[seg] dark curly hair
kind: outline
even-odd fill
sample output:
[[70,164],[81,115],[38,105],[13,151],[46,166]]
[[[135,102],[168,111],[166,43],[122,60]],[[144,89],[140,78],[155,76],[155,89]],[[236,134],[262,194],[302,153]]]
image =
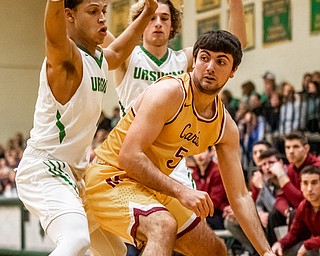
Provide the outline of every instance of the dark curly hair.
[[[171,18],[171,25],[172,29],[170,32],[169,39],[171,39],[175,37],[179,32],[181,28],[182,24],[182,11],[174,6],[174,4],[169,0],[157,0],[158,3],[165,4],[169,7]],[[131,7],[129,17],[129,23],[133,22],[142,12],[144,7],[144,1],[139,1]]]
[[195,60],[200,49],[205,49],[211,51],[218,52],[222,52],[233,55],[233,71],[241,63],[242,55],[243,55],[240,41],[234,35],[227,31],[223,30],[216,30],[210,31],[205,33],[200,36],[194,45],[193,50],[193,56]]

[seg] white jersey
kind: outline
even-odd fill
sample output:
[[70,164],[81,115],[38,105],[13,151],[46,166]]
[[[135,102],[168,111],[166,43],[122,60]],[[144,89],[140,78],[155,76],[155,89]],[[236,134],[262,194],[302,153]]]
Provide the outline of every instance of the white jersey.
[[107,80],[106,75],[108,67],[102,51],[97,51],[101,58],[94,58],[83,50],[79,49],[82,56],[83,68],[83,77],[80,85],[76,92],[70,100],[70,101],[63,105],[58,102],[53,95],[49,86],[46,73],[46,59],[43,63],[40,75],[40,84],[34,117],[34,124],[30,134],[30,138],[27,143],[28,147],[35,148],[46,152],[51,157],[68,163],[70,167],[82,170],[88,167],[91,144],[97,127],[97,123],[102,109],[102,101],[107,88]]
[[131,108],[138,97],[144,90],[149,85],[164,75],[177,75],[187,71],[188,63],[186,55],[182,50],[178,51],[173,51],[170,47],[163,58],[159,60],[150,53],[142,46],[136,46],[131,55],[127,71],[120,84],[116,88],[122,110],[126,113]]

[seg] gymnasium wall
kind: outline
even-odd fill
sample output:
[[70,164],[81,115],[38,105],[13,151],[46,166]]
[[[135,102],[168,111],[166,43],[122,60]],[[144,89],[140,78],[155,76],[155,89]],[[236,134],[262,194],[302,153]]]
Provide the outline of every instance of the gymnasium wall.
[[[0,15],[1,19],[0,26],[1,35],[0,40],[0,71],[1,91],[0,98],[1,102],[0,113],[1,118],[0,127],[0,144],[4,143],[18,131],[22,131],[27,138],[32,127],[33,112],[38,88],[38,76],[44,55],[43,18],[46,0],[0,0]],[[292,40],[267,47],[262,45],[262,0],[244,0],[245,4],[254,3],[255,25],[255,49],[245,51],[242,63],[237,72],[236,77],[230,80],[226,87],[239,97],[241,94],[240,85],[247,80],[253,80],[259,92],[263,90],[261,76],[267,69],[276,74],[277,82],[288,80],[299,90],[303,74],[308,71],[320,70],[320,53],[319,49],[320,43],[320,35],[310,35],[310,0],[292,0]],[[221,8],[208,12],[196,14],[196,1],[185,0],[184,11],[184,28],[188,28],[182,32],[182,43],[184,47],[193,45],[197,36],[197,20],[203,18],[220,13],[220,21],[222,30],[227,28],[227,0],[221,0]],[[112,109],[117,103],[117,98],[112,82],[112,74],[110,73],[108,92],[105,98],[104,107],[106,114],[111,115]]]

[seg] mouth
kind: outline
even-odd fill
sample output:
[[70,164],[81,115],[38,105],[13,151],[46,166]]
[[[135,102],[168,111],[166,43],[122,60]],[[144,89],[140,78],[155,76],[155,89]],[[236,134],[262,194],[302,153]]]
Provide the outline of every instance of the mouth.
[[215,78],[211,76],[204,76],[204,78],[210,81],[215,81]]
[[100,33],[106,35],[107,33],[107,26],[104,26],[100,27],[101,28],[97,31]]

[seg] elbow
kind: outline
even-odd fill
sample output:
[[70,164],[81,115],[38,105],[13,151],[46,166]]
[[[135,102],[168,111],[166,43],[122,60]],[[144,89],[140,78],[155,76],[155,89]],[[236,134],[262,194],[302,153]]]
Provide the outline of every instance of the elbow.
[[118,162],[120,169],[127,171],[127,170],[129,166],[129,159],[130,161],[128,151],[121,149],[120,148],[119,157],[119,162]]

